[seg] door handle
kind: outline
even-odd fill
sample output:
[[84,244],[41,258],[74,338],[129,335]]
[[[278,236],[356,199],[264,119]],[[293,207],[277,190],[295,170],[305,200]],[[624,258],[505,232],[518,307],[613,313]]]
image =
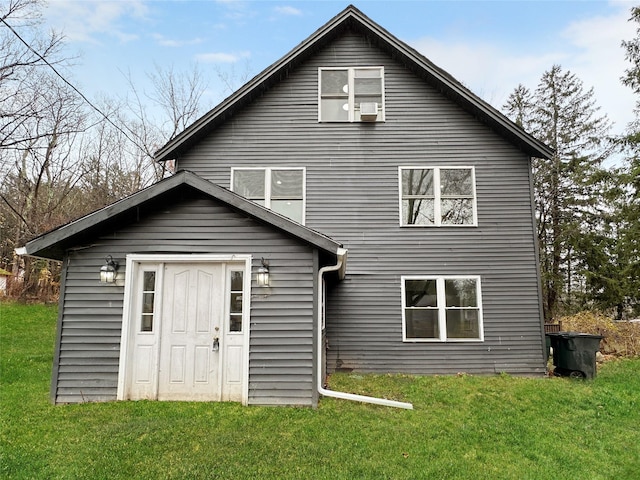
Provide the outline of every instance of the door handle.
[[214,336],[212,346],[212,351],[217,352],[215,351],[219,351],[219,338]]

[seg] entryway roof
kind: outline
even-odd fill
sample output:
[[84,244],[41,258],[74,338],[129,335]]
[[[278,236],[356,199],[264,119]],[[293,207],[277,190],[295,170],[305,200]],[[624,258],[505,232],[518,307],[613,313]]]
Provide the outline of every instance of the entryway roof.
[[81,243],[93,234],[99,231],[143,204],[173,190],[187,186],[223,203],[236,210],[297,238],[308,244],[333,255],[338,255],[342,245],[331,238],[246,199],[191,172],[182,170],[170,177],[121,200],[31,240],[22,248],[16,250],[20,254],[59,260],[63,259],[65,250]]

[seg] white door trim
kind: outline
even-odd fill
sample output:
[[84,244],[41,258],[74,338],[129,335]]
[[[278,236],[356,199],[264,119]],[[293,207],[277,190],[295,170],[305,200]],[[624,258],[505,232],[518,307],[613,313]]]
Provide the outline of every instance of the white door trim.
[[[128,254],[126,258],[126,264],[121,338],[119,357],[117,392],[117,400],[125,400],[127,381],[127,372],[130,343],[131,324],[135,314],[132,310],[134,304],[133,297],[134,280],[138,270],[138,263],[207,263],[244,262],[244,274],[243,295],[245,304],[243,308],[243,324],[244,358],[242,376],[242,405],[248,405],[249,354],[250,323],[251,273],[252,256],[245,254],[234,255],[200,254]],[[161,288],[155,305],[162,305],[162,290]]]

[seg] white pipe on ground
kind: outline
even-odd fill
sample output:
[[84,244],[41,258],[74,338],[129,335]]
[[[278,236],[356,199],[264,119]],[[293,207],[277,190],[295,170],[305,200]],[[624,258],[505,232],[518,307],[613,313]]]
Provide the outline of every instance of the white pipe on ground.
[[413,404],[396,401],[330,390],[323,387],[323,371],[322,366],[324,350],[322,346],[324,323],[324,311],[323,307],[324,303],[324,274],[328,272],[337,271],[341,269],[347,252],[345,249],[339,249],[337,253],[338,260],[336,265],[328,266],[321,268],[318,273],[318,316],[317,321],[318,325],[317,340],[317,352],[318,360],[317,365],[318,393],[324,396],[348,400],[406,409],[413,409]]

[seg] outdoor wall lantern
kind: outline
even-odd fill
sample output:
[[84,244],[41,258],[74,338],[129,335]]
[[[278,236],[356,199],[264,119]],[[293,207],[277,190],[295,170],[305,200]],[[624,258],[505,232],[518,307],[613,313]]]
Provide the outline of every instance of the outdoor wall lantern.
[[269,286],[269,266],[268,262],[263,257],[261,260],[262,266],[258,268],[257,277],[257,282],[258,286]]
[[116,279],[116,274],[118,266],[118,262],[114,261],[111,255],[108,255],[105,259],[105,265],[102,266],[100,270],[100,279],[101,283],[115,283]]

